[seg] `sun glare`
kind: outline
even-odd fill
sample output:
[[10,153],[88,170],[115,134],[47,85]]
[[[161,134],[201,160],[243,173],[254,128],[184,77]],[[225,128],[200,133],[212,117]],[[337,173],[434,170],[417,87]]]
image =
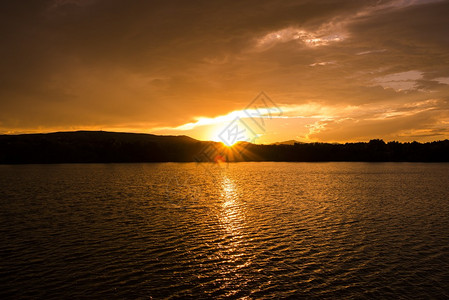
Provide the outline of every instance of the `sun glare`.
[[239,142],[240,141],[237,141],[233,143],[228,143],[230,144],[223,142],[222,141],[223,145],[224,145],[229,148],[233,147],[233,146]]
[[210,139],[213,141],[220,142],[224,145],[229,148],[235,146],[239,142],[249,142],[254,139],[249,135],[247,130],[236,125],[234,126],[229,126],[229,124],[219,124],[222,126],[217,126],[213,129],[212,134]]

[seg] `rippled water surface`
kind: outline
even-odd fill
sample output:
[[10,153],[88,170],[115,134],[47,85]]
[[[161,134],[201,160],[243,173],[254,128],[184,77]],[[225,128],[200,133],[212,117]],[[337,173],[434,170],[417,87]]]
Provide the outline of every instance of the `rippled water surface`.
[[449,298],[449,164],[369,163],[268,163],[236,163],[220,167],[209,164],[152,164],[32,165],[0,166],[0,298],[218,298],[397,298]]

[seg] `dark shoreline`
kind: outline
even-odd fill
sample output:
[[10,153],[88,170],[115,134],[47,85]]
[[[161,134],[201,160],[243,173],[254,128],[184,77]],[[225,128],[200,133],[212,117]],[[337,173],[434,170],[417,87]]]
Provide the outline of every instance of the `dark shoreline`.
[[254,162],[264,161],[283,162],[449,162],[449,140],[422,143],[416,142],[399,143],[394,141],[386,143],[382,140],[376,139],[366,142],[340,144],[318,143],[296,143],[292,145],[281,144],[271,145],[261,145],[242,142],[230,148],[220,143],[196,140],[186,136],[162,136],[147,134],[123,133],[96,131],[79,131],[42,134],[0,135],[0,164],[41,164],[80,163],[140,163],[163,162],[214,162],[219,161],[239,162],[243,161]]

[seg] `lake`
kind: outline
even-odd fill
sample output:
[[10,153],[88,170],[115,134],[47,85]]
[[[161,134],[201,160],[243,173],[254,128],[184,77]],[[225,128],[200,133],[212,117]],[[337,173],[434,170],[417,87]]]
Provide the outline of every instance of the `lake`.
[[449,163],[285,163],[262,162],[215,165],[207,163],[12,165],[0,165],[0,298],[42,298],[49,299],[72,298],[245,298],[249,299],[292,298],[449,298]]

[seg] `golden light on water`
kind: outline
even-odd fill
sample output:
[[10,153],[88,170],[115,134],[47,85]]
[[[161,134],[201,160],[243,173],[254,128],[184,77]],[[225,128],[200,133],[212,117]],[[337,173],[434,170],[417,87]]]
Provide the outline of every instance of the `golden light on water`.
[[247,243],[247,235],[245,232],[246,220],[244,204],[240,202],[240,200],[236,183],[224,173],[221,178],[221,198],[222,202],[219,217],[219,221],[223,230],[223,240],[228,241],[220,246],[220,257],[228,262],[227,267],[222,270],[222,275],[224,275],[227,280],[224,284],[231,287],[239,281],[239,270],[252,264],[252,260],[248,252],[250,249],[246,247]]

